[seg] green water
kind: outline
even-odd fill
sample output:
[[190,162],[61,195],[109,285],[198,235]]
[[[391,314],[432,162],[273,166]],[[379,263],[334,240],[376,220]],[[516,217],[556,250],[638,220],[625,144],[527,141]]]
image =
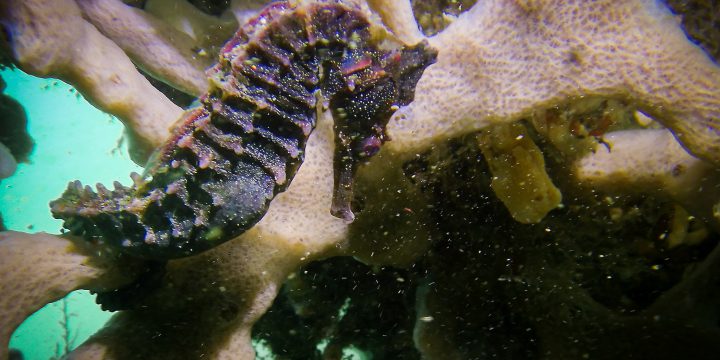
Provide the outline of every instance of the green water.
[[[129,160],[125,144],[122,140],[122,124],[116,119],[94,108],[71,87],[59,81],[40,79],[27,75],[18,70],[0,72],[7,85],[6,94],[14,98],[22,104],[26,111],[28,119],[28,131],[37,143],[28,164],[20,164],[16,173],[11,178],[0,180],[0,211],[8,229],[17,231],[58,233],[61,227],[61,221],[53,219],[49,211],[48,202],[58,197],[66,187],[68,182],[77,179],[86,184],[104,183],[108,184],[117,179],[125,184],[130,183],[128,173],[143,170]],[[22,324],[11,339],[10,347],[21,350],[27,360],[47,360],[62,354],[66,348],[66,341],[69,348],[80,344],[106,322],[112,313],[101,311],[94,301],[94,297],[85,291],[77,291],[69,295],[63,300],[47,305]]]

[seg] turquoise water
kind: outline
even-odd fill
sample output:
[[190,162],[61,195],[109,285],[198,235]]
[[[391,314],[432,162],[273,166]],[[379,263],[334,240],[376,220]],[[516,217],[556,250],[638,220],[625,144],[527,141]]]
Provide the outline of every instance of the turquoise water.
[[[126,145],[122,138],[122,124],[116,119],[94,108],[70,86],[56,80],[39,79],[25,74],[18,70],[0,72],[7,85],[6,94],[14,98],[22,104],[28,116],[28,131],[35,141],[36,145],[28,164],[20,164],[16,173],[11,178],[0,180],[0,211],[8,229],[17,231],[59,233],[62,222],[51,217],[48,202],[60,196],[69,181],[80,179],[84,184],[109,183],[118,180],[125,184],[131,183],[128,174],[133,171],[141,172],[141,168],[129,160]],[[20,349],[28,360],[46,360],[63,354],[67,346],[71,348],[80,344],[106,322],[112,314],[101,310],[94,302],[94,297],[86,291],[75,291],[62,300],[44,307],[21,325],[11,339],[10,347]]]

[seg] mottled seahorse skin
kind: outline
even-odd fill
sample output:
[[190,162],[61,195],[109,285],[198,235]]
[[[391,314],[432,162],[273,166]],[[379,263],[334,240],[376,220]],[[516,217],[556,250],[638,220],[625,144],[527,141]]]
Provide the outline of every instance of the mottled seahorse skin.
[[362,11],[339,1],[274,2],[240,29],[221,51],[218,64],[207,71],[211,90],[200,99],[202,105],[185,113],[168,141],[155,152],[142,176],[133,173],[134,186],[126,187],[116,182],[114,191],[97,184],[97,191],[72,181],[61,198],[50,203],[53,216],[65,220],[64,227],[91,240],[104,242],[131,256],[161,260],[187,256],[204,251],[237,236],[255,224],[265,214],[272,198],[288,186],[302,162],[306,140],[314,128],[318,106],[325,106],[331,110],[335,124],[335,191],[331,213],[351,221],[352,180],[357,166],[377,151],[386,139],[385,126],[393,111],[412,100],[415,86],[425,68],[435,61],[436,52],[424,42],[413,46],[396,46],[374,29]]

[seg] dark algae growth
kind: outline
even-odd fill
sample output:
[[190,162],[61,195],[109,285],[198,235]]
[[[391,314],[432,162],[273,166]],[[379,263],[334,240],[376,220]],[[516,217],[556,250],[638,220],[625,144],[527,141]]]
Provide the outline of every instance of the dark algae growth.
[[387,41],[378,36],[361,10],[336,1],[313,1],[292,5],[287,2],[275,2],[242,27],[221,51],[218,64],[207,71],[211,90],[200,99],[202,105],[185,113],[168,141],[155,152],[143,175],[132,174],[134,185],[126,187],[116,183],[113,191],[97,184],[97,192],[75,180],[60,198],[50,204],[54,217],[65,220],[64,227],[89,239],[104,241],[130,255],[152,259],[166,259],[186,256],[207,250],[239,235],[261,219],[273,197],[288,186],[302,162],[306,141],[315,126],[317,113],[326,107],[331,110],[335,124],[335,190],[331,213],[351,221],[352,179],[358,165],[377,152],[386,139],[385,125],[397,107],[412,102],[415,86],[424,69],[435,60],[436,52],[425,43],[388,50]]

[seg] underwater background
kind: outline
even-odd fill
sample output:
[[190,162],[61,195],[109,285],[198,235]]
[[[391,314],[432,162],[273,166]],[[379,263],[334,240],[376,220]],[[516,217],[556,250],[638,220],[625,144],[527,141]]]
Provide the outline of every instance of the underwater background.
[[[450,156],[438,168],[449,178],[432,179],[428,188],[435,190],[446,183],[454,184],[463,201],[456,202],[443,195],[438,207],[446,210],[444,229],[448,237],[435,242],[429,257],[412,270],[391,270],[387,267],[369,267],[345,258],[315,263],[294,274],[295,286],[305,292],[292,298],[292,286],[279,294],[276,304],[256,327],[258,334],[277,343],[282,335],[299,347],[312,321],[300,322],[290,303],[301,298],[308,308],[313,307],[335,314],[333,306],[341,307],[336,316],[338,336],[360,342],[360,336],[349,332],[362,328],[382,339],[385,333],[398,333],[397,328],[405,329],[402,339],[411,341],[414,316],[415,285],[420,295],[432,281],[422,277],[433,270],[438,279],[448,278],[464,287],[480,273],[485,284],[501,284],[487,290],[483,287],[474,288],[475,307],[493,315],[467,319],[474,326],[461,330],[457,341],[473,351],[488,349],[488,343],[497,346],[494,354],[522,354],[535,346],[535,337],[520,311],[523,297],[541,299],[538,304],[554,304],[543,297],[551,286],[535,290],[502,290],[520,282],[523,278],[545,280],[545,272],[520,271],[516,277],[504,277],[504,269],[514,266],[509,260],[531,258],[536,253],[540,259],[559,260],[558,273],[568,273],[577,268],[577,283],[588,289],[596,300],[622,316],[640,311],[681,278],[686,266],[691,270],[716,244],[719,236],[713,232],[699,250],[692,247],[670,250],[656,246],[658,235],[665,236],[673,206],[644,199],[638,204],[621,204],[616,208],[636,210],[644,216],[634,226],[649,229],[642,237],[629,230],[607,229],[616,239],[601,246],[581,236],[606,231],[602,216],[594,222],[584,217],[551,216],[547,223],[560,227],[570,217],[587,229],[568,233],[550,248],[546,238],[505,240],[508,245],[503,249],[478,241],[492,231],[498,238],[516,236],[517,224],[498,215],[469,224],[458,220],[465,210],[466,202],[485,204],[492,195],[456,184],[458,178],[464,181],[487,179],[487,170],[480,164]],[[122,124],[115,118],[95,108],[70,86],[61,81],[30,76],[17,69],[4,69],[0,73],[7,86],[3,93],[19,102],[26,112],[29,133],[36,143],[27,163],[21,163],[13,176],[0,180],[0,213],[7,230],[59,233],[63,221],[52,219],[48,203],[58,198],[70,181],[79,180],[84,184],[111,183],[116,180],[126,185],[130,183],[129,172],[143,172],[129,157]],[[26,320],[13,335],[9,348],[21,350],[25,359],[55,359],[80,345],[114,314],[100,309],[88,291],[75,291],[63,299],[46,306]],[[688,33],[705,35],[704,49],[718,59],[718,31],[707,33],[701,24],[700,30],[689,28]],[[417,16],[429,34],[436,32],[450,21],[445,17]],[[390,319],[375,318],[376,301],[381,301]],[[668,333],[668,337],[682,340],[695,334],[678,328],[677,333]],[[495,203],[480,209],[488,214],[500,214],[504,209]],[[258,359],[273,358],[256,341]],[[343,358],[363,358],[358,351],[348,348]],[[720,14],[705,11],[698,14],[712,18],[716,25]],[[450,143],[451,150],[467,151],[466,144]],[[475,230],[470,234],[459,235],[453,231],[469,227]],[[276,330],[299,329],[295,338]],[[390,341],[370,343],[381,350]],[[459,292],[449,299],[466,299],[466,294]],[[432,267],[445,263],[459,265],[438,269]],[[349,310],[351,314],[341,326],[337,325]],[[326,323],[303,315],[316,321],[318,330]],[[573,299],[574,293],[568,292],[563,299]],[[456,168],[469,169],[457,176]],[[375,287],[378,281],[384,285],[383,291]],[[460,301],[451,301],[459,307],[466,306]],[[310,296],[308,288],[321,295]],[[420,321],[432,321],[432,317],[422,317]],[[478,334],[487,335],[486,344]],[[470,253],[484,254],[474,259]],[[644,336],[660,336],[649,331]],[[623,243],[624,237],[635,241]],[[455,5],[464,1],[448,1]]]
[[[128,157],[126,144],[123,140],[123,126],[117,119],[93,107],[70,86],[58,80],[37,78],[26,74],[17,69],[5,69],[0,74],[7,85],[4,93],[18,101],[26,111],[29,133],[36,143],[27,163],[19,163],[17,171],[9,178],[0,180],[0,212],[8,230],[38,232],[59,233],[63,223],[51,216],[48,203],[58,197],[72,180],[79,179],[84,183],[111,183],[115,180],[129,182],[128,174],[132,171],[141,172],[142,168],[133,163]],[[20,349],[27,360],[45,360],[60,356],[80,344],[102,326],[113,313],[100,310],[94,299],[87,291],[76,291],[59,301],[47,305],[23,323],[16,331],[10,342],[10,348]]]

